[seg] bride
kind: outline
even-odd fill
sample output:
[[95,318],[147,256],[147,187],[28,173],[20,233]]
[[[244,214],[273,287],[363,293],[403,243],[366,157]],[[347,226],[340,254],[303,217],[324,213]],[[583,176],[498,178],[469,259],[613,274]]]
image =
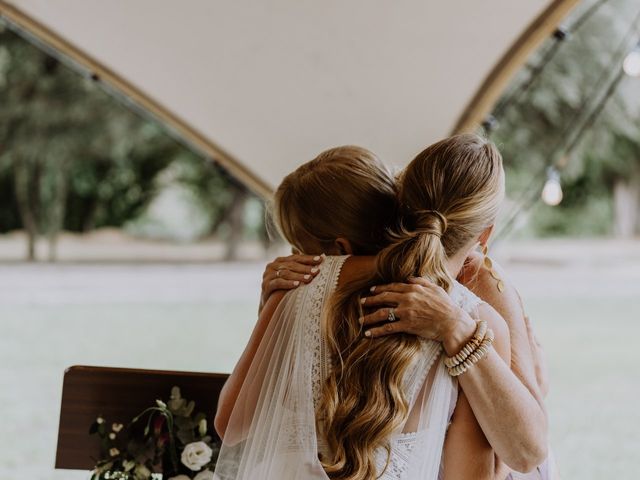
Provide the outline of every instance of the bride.
[[[510,360],[509,335],[503,320],[496,312],[455,281],[470,251],[479,243],[486,243],[503,194],[504,179],[500,155],[490,143],[466,134],[439,142],[422,152],[403,172],[398,193],[392,177],[369,152],[352,146],[333,149],[288,175],[276,194],[276,215],[285,238],[301,252],[370,255],[379,252],[373,273],[365,257],[328,256],[311,283],[285,294],[282,290],[268,297],[248,346],[221,394],[215,425],[224,441],[215,473],[221,478],[408,478],[506,478],[496,456],[517,470],[528,470],[520,450],[533,451],[532,457],[542,461],[546,448],[514,427],[519,419],[526,423],[534,399],[508,369]],[[408,288],[423,295],[422,323],[415,320],[415,309],[403,309]],[[366,296],[371,284],[412,281],[414,285],[398,284],[379,295]],[[382,301],[387,307],[374,313],[361,310]],[[503,428],[510,421],[516,436]],[[456,394],[459,379],[463,390]],[[370,322],[383,323],[370,329]],[[483,389],[482,378],[490,381]]]

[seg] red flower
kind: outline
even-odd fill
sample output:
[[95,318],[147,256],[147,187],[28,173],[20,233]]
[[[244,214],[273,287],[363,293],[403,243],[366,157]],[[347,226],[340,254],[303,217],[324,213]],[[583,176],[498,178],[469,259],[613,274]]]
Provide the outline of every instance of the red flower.
[[165,432],[160,435],[157,440],[157,448],[162,448],[167,444],[169,440],[169,436],[168,432]]
[[156,416],[153,422],[153,427],[154,433],[156,436],[160,434],[165,423],[165,417],[161,415],[157,415],[159,416]]

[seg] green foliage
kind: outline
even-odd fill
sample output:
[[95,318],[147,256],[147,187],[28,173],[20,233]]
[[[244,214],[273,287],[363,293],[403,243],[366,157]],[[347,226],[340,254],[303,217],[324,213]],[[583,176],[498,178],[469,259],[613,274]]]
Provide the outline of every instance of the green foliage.
[[229,211],[239,190],[246,194],[246,189],[235,181],[211,160],[205,160],[177,142],[155,123],[141,117],[106,93],[99,84],[80,75],[8,29],[0,29],[0,199],[0,233],[20,228],[27,229],[32,244],[36,235],[47,235],[53,240],[60,229],[82,232],[105,226],[120,227],[142,215],[159,192],[167,183],[160,174],[169,171],[175,172],[171,179],[192,191],[198,205],[211,219],[208,234],[228,223]]
[[590,197],[587,203],[566,205],[562,208],[551,207],[540,202],[532,209],[531,231],[538,236],[545,237],[569,236],[573,237],[584,236],[603,236],[611,233],[612,206],[609,197]]
[[[12,183],[10,178],[17,171],[22,173],[22,182],[13,182],[18,189],[34,189],[36,193],[32,207],[39,233],[61,228],[80,231],[97,226],[117,225],[141,211],[153,194],[150,188],[155,175],[168,165],[180,147],[157,126],[144,120],[112,99],[93,82],[82,77],[26,42],[9,30],[5,30],[0,36],[2,48],[1,89],[3,107],[0,113],[1,165],[2,184]],[[16,227],[17,215],[8,215],[9,222],[0,224],[1,231]],[[7,198],[3,210],[20,211],[20,203]],[[55,209],[62,211],[55,215]]]
[[[508,181],[507,188],[509,196],[517,200],[526,192],[539,193],[545,181],[545,166],[560,162],[579,126],[619,70],[622,58],[616,54],[640,6],[636,0],[609,0],[589,20],[558,47],[550,39],[531,59],[529,66],[520,72],[504,97],[513,99],[498,119],[499,127],[491,136],[503,151]],[[625,77],[595,123],[587,131],[571,154],[562,174],[564,199],[558,207],[537,206],[529,213],[530,223],[528,231],[535,235],[589,235],[609,233],[612,229],[613,209],[611,204],[612,190],[615,182],[640,173],[640,80]],[[513,92],[530,76],[531,70],[554,47],[556,53],[526,94],[512,96]],[[591,6],[595,0],[584,2],[564,24],[569,25]],[[625,53],[635,38],[625,44]]]
[[215,232],[227,219],[228,212],[232,205],[237,191],[245,192],[246,189],[226,173],[221,171],[212,161],[205,161],[192,155],[182,155],[176,163],[175,176],[172,180],[190,190],[198,200],[199,207],[210,214],[211,221],[206,235]]

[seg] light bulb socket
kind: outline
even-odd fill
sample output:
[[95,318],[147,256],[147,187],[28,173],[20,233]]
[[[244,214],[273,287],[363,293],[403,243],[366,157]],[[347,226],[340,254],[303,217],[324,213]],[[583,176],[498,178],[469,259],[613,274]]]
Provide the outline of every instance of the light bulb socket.
[[494,116],[490,114],[485,117],[485,118],[482,123],[482,126],[485,131],[485,132],[489,133],[495,131],[499,127],[499,123],[495,116]]
[[556,40],[563,41],[569,38],[571,34],[568,28],[564,26],[560,26],[554,31],[553,36]]
[[556,167],[552,166],[548,167],[546,172],[547,174],[547,180],[556,181],[560,182],[560,173]]

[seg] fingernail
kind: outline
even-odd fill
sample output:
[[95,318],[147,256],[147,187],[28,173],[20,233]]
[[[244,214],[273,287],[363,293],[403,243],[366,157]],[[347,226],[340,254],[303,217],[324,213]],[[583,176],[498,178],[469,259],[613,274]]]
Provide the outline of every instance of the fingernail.
[[366,297],[364,297],[360,299],[360,303],[363,305],[364,305],[366,301]]
[[374,292],[376,288],[376,286],[372,286],[370,289],[371,292]]
[[298,281],[293,281],[293,285],[295,286],[299,286],[300,282]]
[[307,274],[305,276],[304,274],[304,279],[306,280],[310,279],[311,275]]
[[324,253],[322,253],[321,256],[322,258],[326,258],[326,254]]
[[365,331],[364,335],[367,337],[371,337],[371,331],[367,330],[369,331]]
[[312,267],[314,268],[311,268],[311,273],[316,273],[320,270],[316,267]]
[[321,258],[320,256],[316,256],[312,259],[315,261],[319,261]]
[[360,323],[358,324],[363,324],[364,319],[363,317],[359,317],[358,321]]

